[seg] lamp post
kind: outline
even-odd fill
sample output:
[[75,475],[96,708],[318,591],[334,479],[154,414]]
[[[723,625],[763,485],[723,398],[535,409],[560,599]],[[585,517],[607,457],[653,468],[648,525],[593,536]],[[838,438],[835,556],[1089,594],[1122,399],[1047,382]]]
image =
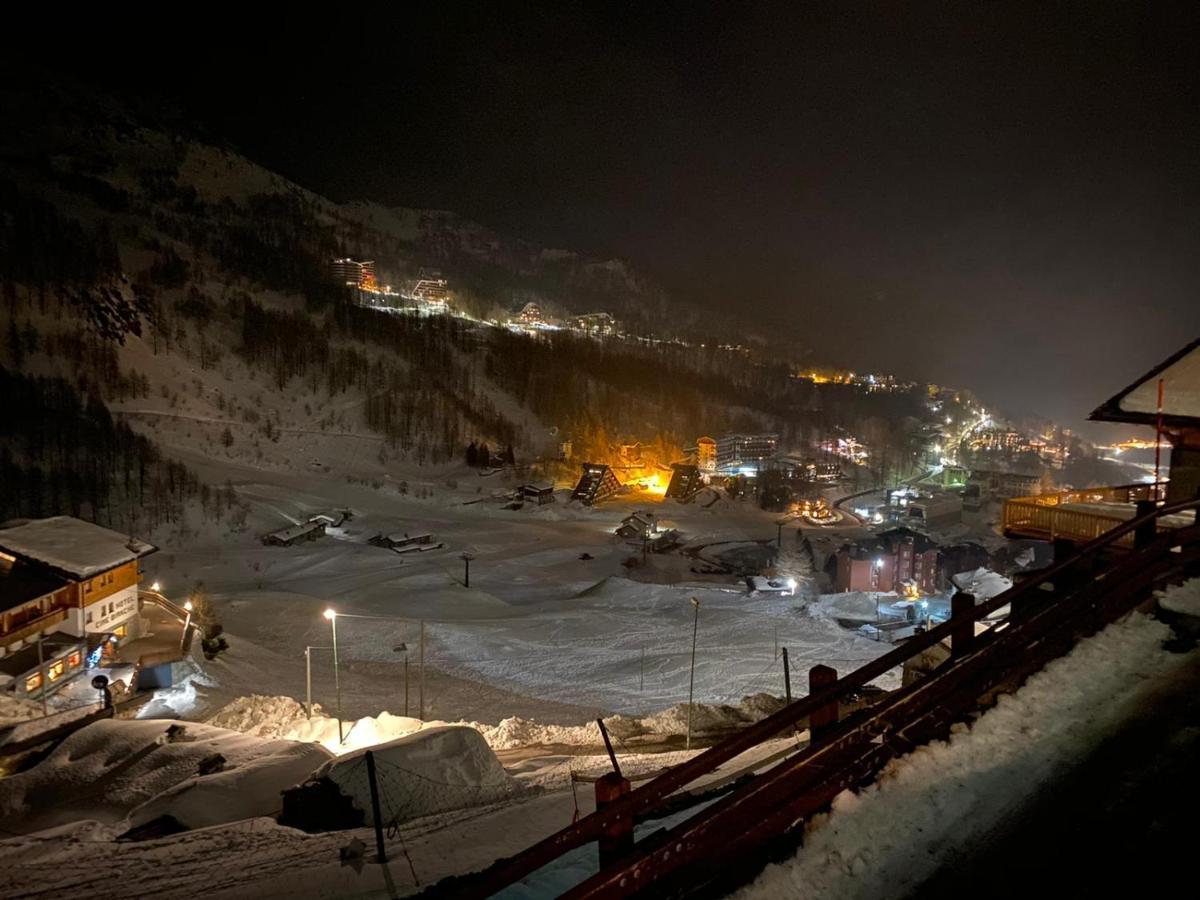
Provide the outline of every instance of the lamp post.
[[687,733],[685,748],[690,750],[690,744],[692,729],[693,709],[695,660],[698,626],[698,618],[700,603],[696,597],[692,597],[690,601],[694,608],[694,622],[689,683],[689,691]]
[[409,716],[409,674],[408,651],[407,644],[404,642],[393,648],[393,652],[404,652],[404,696],[405,700],[404,711],[405,718]]
[[183,654],[187,645],[189,630],[191,624],[192,612],[194,607],[191,599],[184,602],[184,608],[186,613],[180,640],[180,653]]
[[333,608],[327,608],[324,612],[324,617],[330,621],[332,634],[332,643],[335,677],[335,684],[339,739],[339,744],[344,742],[342,715],[342,703],[341,696],[336,624],[337,614]]

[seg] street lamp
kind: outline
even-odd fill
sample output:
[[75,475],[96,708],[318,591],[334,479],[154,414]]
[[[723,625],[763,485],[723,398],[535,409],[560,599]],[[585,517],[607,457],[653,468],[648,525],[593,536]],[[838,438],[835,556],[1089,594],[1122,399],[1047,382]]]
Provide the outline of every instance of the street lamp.
[[161,592],[161,587],[160,583],[156,579],[150,586],[150,591],[157,593]]
[[335,683],[339,739],[339,744],[344,743],[342,713],[342,703],[340,685],[340,677],[337,644],[337,635],[336,626],[337,612],[331,608],[327,608],[323,614],[326,619],[330,621],[332,634],[332,643],[335,677]]
[[409,717],[409,673],[408,650],[406,642],[402,642],[397,646],[393,648],[393,652],[404,652],[404,694],[405,700],[404,713],[405,717]]
[[690,750],[690,744],[692,728],[694,690],[694,680],[695,658],[698,627],[698,618],[700,603],[696,597],[691,597],[690,601],[694,608],[694,621],[689,687],[687,734],[685,748]]

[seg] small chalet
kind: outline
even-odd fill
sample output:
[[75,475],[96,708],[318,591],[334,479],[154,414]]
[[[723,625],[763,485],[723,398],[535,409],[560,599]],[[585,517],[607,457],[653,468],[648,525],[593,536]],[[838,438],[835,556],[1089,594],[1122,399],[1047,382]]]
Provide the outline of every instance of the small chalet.
[[[55,691],[84,668],[88,657],[137,636],[138,586],[141,577],[139,560],[156,549],[152,545],[80,519],[60,515],[0,530],[0,687],[27,697]],[[38,663],[40,641],[42,664]]]
[[318,539],[326,535],[326,523],[322,521],[311,521],[291,526],[268,534],[263,536],[262,541],[264,545],[273,546],[292,546],[299,543]]
[[522,485],[519,490],[519,499],[539,505],[543,505],[555,502],[553,482],[540,482]]

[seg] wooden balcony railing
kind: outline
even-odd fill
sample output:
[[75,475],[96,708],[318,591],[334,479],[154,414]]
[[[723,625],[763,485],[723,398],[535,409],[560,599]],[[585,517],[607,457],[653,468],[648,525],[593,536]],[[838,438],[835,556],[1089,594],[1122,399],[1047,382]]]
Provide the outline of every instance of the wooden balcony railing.
[[24,622],[8,631],[0,636],[0,642],[7,645],[31,636],[40,631],[51,630],[53,626],[65,620],[67,616],[67,610],[63,608],[58,608],[35,618]]
[[[1091,488],[1005,500],[1001,527],[1007,536],[1052,540],[1061,538],[1078,543],[1094,540],[1134,517],[1137,502],[1161,499],[1164,483]],[[1133,539],[1131,533],[1114,542],[1117,547],[1131,547]],[[1103,509],[1104,504],[1128,504],[1128,511],[1117,508]],[[1095,503],[1097,509],[1065,508]]]

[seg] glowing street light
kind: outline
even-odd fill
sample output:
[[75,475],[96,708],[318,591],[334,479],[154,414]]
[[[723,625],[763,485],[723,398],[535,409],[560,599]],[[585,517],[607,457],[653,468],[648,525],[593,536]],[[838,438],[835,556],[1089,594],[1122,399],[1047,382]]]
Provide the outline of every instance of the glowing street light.
[[342,700],[341,696],[336,624],[337,612],[331,607],[325,609],[323,615],[330,622],[332,634],[332,645],[335,676],[335,684],[339,740],[339,744],[344,743],[343,726]]
[[161,592],[161,587],[160,583],[156,579],[150,586],[150,590],[156,593]]

